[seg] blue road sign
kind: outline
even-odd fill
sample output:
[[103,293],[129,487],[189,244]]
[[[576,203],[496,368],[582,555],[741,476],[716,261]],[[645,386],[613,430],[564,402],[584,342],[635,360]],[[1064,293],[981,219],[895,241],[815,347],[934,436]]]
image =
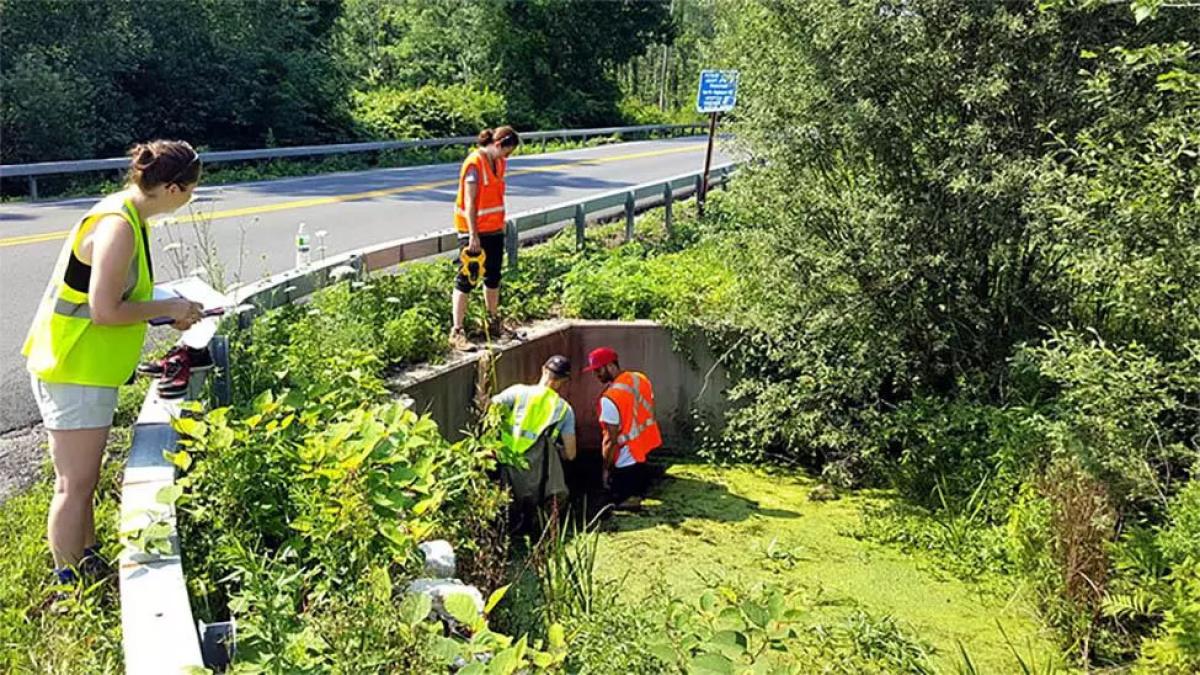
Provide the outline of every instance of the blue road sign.
[[700,75],[697,99],[697,111],[701,113],[709,113],[726,112],[734,108],[736,101],[738,70],[703,70]]

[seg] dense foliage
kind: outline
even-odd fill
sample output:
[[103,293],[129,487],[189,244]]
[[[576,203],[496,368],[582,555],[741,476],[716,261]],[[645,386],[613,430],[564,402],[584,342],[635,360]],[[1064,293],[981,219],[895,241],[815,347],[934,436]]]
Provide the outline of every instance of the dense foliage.
[[[1178,674],[1200,670],[1200,486],[1197,480],[1200,371],[1200,166],[1200,10],[1152,0],[1023,2],[732,0],[717,5],[717,54],[743,74],[739,108],[732,119],[739,142],[753,159],[729,193],[714,195],[703,223],[684,222],[667,238],[651,217],[638,241],[605,253],[594,241],[581,253],[564,237],[521,259],[522,273],[508,284],[506,305],[519,317],[659,318],[678,331],[702,334],[735,379],[725,420],[696,420],[705,455],[718,460],[768,460],[809,467],[832,486],[890,485],[908,504],[867,523],[866,536],[940,554],[954,575],[1012,576],[1036,591],[1043,617],[1076,663]],[[181,499],[195,538],[214,537],[208,558],[192,561],[211,580],[237,569],[230,587],[193,589],[217,614],[237,606],[272,607],[252,623],[246,660],[306,667],[330,662],[361,644],[314,638],[316,627],[372,626],[368,640],[383,653],[427,657],[425,636],[407,627],[370,622],[393,605],[390,579],[412,573],[415,531],[445,534],[482,553],[497,497],[478,477],[491,460],[473,444],[450,446],[380,399],[388,365],[439,357],[447,323],[443,268],[417,265],[398,277],[338,288],[261,320],[239,343],[236,400],[256,405],[211,415],[195,432],[193,490]],[[483,39],[452,68],[438,60],[452,42],[368,40],[375,69],[358,80],[360,109],[380,118],[418,113],[442,98],[411,106],[422,85],[473,87],[480,73],[534,63],[479,99],[504,102],[505,112],[600,115],[619,92],[595,64],[647,57],[646,42],[665,38],[662,8],[613,4],[625,17],[596,17],[593,7],[548,1],[471,5],[466,20],[505,17],[503,49]],[[675,603],[650,656],[621,655],[629,672],[752,657],[746,651],[787,637],[788,608],[769,590],[725,608],[722,595]],[[636,45],[597,45],[578,69],[563,41],[528,28],[549,17],[604,23],[636,37]],[[21,56],[5,83],[45,80],[46,101],[84,83],[84,70],[42,78],[42,57]],[[406,13],[403,4],[377,28],[438,36],[449,4]],[[895,634],[880,658],[921,668],[921,641]],[[583,636],[602,630],[561,607],[549,613]],[[636,630],[646,618],[613,613],[604,631]],[[346,594],[324,595],[325,576],[350,584]],[[346,30],[347,11],[329,27],[314,17],[312,30]],[[358,523],[328,517],[349,506],[362,516]],[[320,415],[306,420],[295,399],[301,394]],[[585,76],[606,95],[581,99]],[[414,475],[389,469],[393,463],[423,467]],[[581,653],[604,653],[600,642],[580,644]],[[366,1],[345,6],[372,17]],[[333,532],[354,545],[329,546]],[[454,519],[428,512],[434,501]]]
[[[1200,652],[1188,640],[1198,606],[1194,557],[1164,557],[1159,539],[1169,523],[1191,523],[1187,486],[1196,466],[1197,303],[1196,244],[1199,239],[1200,12],[1157,3],[1044,2],[967,4],[940,1],[823,3],[797,0],[777,3],[731,3],[721,8],[720,50],[743,74],[736,124],[739,140],[765,164],[744,176],[712,222],[729,230],[731,242],[753,228],[757,250],[736,263],[741,302],[711,307],[704,323],[742,377],[732,394],[742,404],[730,417],[718,456],[772,456],[810,464],[835,481],[886,481],[932,511],[1007,528],[1009,546],[993,547],[980,564],[1025,571],[1041,594],[1046,615],[1080,662],[1123,663],[1140,651],[1147,668],[1190,673],[1200,662]],[[1137,587],[1141,601],[1113,604]]]
[[[277,0],[173,2],[3,0],[0,29],[0,151],[5,164],[118,155],[134,141],[152,137],[180,137],[207,148],[223,149],[476,132],[481,126],[509,122],[526,129],[615,124],[661,113],[635,105],[622,108],[616,70],[655,44],[669,44],[676,30],[666,2],[596,2],[485,0]],[[701,49],[694,36],[678,48],[692,56]],[[693,78],[699,64],[692,60],[679,78]]]

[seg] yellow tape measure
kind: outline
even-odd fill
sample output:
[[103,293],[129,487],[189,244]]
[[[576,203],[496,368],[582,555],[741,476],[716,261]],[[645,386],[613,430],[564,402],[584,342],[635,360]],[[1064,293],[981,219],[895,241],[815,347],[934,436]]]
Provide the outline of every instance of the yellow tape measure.
[[472,286],[476,285],[483,273],[486,256],[485,252],[481,248],[476,254],[471,254],[469,249],[463,248],[460,254],[461,266],[461,272],[470,282]]

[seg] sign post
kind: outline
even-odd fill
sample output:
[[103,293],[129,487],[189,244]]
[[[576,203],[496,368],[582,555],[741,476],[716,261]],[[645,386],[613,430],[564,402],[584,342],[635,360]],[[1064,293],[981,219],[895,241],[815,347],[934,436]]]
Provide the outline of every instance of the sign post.
[[698,216],[703,217],[708,185],[715,134],[719,115],[733,109],[736,101],[738,70],[703,70],[700,75],[697,99],[697,112],[710,115],[709,133],[703,173],[697,196],[697,206]]

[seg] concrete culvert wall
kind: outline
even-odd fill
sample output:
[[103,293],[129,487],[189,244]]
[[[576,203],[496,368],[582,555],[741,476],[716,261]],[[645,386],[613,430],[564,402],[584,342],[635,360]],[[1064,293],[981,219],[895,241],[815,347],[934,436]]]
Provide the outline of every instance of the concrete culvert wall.
[[[586,364],[587,353],[595,347],[608,346],[619,354],[621,367],[646,373],[654,387],[658,419],[666,448],[690,447],[696,417],[718,425],[726,407],[727,374],[701,339],[677,338],[661,325],[648,321],[558,321],[538,324],[530,328],[526,340],[493,350],[496,383],[489,390],[496,393],[515,383],[536,383],[543,363],[554,353],[569,356],[574,371],[565,396],[575,411],[580,455],[597,454],[601,442],[596,403],[602,387],[592,374],[579,372]],[[461,440],[465,428],[472,422],[483,353],[474,353],[444,365],[422,367],[406,372],[389,383],[396,394],[411,397],[415,411],[430,414],[448,440]]]

